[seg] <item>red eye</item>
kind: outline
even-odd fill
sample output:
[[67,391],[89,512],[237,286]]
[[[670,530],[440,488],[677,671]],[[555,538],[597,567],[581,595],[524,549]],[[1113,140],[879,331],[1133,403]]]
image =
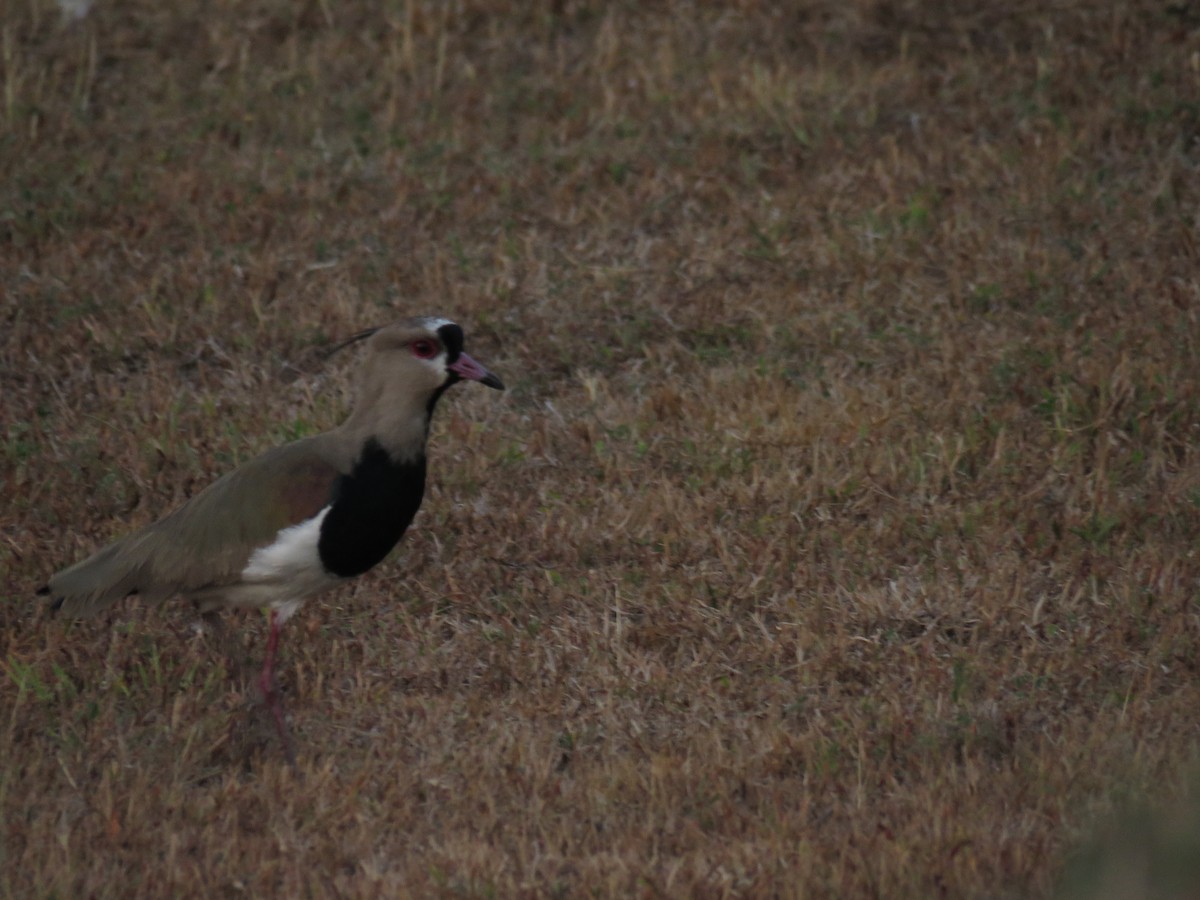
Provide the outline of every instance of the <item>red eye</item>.
[[437,349],[436,345],[433,341],[425,339],[419,339],[412,342],[411,347],[413,352],[417,357],[425,359],[431,358],[436,355]]

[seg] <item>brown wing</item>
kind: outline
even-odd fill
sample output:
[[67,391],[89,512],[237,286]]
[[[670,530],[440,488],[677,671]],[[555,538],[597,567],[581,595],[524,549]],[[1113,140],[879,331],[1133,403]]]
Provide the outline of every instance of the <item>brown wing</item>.
[[331,502],[333,489],[341,470],[325,434],[269,451],[220,479],[163,519],[106,547],[89,558],[51,577],[48,588],[66,613],[81,616],[93,615],[130,592],[139,592],[151,601],[236,582],[254,550],[271,542],[280,530],[310,519]]

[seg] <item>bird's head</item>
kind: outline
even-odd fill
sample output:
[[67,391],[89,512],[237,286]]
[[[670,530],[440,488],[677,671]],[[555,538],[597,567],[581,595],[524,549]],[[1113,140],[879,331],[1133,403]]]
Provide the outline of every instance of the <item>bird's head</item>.
[[461,380],[476,381],[501,391],[505,387],[499,378],[464,351],[464,334],[461,327],[448,319],[430,316],[412,318],[359,333],[338,346],[335,350],[357,341],[366,341],[367,353],[361,369],[355,411],[351,418],[357,431],[362,425],[373,431],[394,431],[399,440],[401,433],[414,436],[419,419],[422,440],[434,407],[445,390]]

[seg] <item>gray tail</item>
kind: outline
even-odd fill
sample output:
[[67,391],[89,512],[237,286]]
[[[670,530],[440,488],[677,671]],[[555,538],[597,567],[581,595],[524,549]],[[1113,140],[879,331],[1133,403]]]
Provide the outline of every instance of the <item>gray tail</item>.
[[118,600],[136,591],[141,568],[127,541],[118,541],[77,564],[55,574],[38,594],[52,596],[51,610],[81,617],[89,617],[97,614]]

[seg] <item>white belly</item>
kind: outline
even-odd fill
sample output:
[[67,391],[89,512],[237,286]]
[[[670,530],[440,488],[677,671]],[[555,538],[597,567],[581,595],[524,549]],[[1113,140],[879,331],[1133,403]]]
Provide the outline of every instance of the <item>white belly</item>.
[[281,621],[290,617],[306,599],[345,580],[327,573],[321,562],[318,550],[321,523],[330,509],[326,507],[313,518],[280,531],[273,542],[255,550],[241,574],[241,583],[224,588],[224,593],[228,603],[240,606],[269,607],[277,612]]

